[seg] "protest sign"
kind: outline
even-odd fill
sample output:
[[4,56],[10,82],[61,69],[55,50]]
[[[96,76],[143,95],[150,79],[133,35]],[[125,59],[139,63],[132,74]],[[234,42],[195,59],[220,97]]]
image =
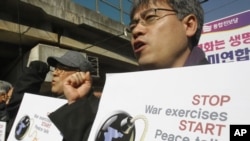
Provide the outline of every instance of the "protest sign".
[[4,141],[5,140],[6,130],[6,122],[4,121],[0,121],[0,141]]
[[10,141],[18,141],[22,140],[27,141],[49,141],[51,140],[56,141],[60,141],[62,140],[62,136],[59,131],[56,127],[50,120],[48,117],[48,114],[54,111],[61,106],[68,102],[64,99],[55,98],[44,96],[42,96],[34,94],[25,93],[17,115],[13,125],[9,136],[7,140]]
[[108,74],[96,118],[89,137],[88,141],[112,141],[116,140],[123,141],[229,141],[230,129],[230,125],[245,125],[250,124],[250,115],[249,111],[250,105],[250,91],[249,87],[250,75],[250,61],[244,61],[240,62],[236,62],[220,64],[216,64],[188,67],[176,68],[148,71]]
[[203,31],[198,45],[206,54],[206,56],[210,63],[215,64],[219,63],[236,62],[241,61],[250,60],[250,25],[250,10],[248,10],[233,15],[204,24],[203,29]]

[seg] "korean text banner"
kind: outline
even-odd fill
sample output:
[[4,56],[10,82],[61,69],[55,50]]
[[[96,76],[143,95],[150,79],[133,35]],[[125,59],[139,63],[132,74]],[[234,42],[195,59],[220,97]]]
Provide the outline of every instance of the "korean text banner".
[[198,47],[199,46],[206,54],[207,58],[209,62],[214,64],[221,63],[233,62],[249,60],[250,48],[250,10],[249,10],[237,14],[204,24],[203,28],[203,32],[200,39]]
[[108,74],[96,118],[90,134],[89,141],[112,141],[116,140],[123,141],[171,141],[229,141],[229,133],[230,125],[243,125],[250,124],[250,115],[249,111],[250,105],[250,74],[250,61],[244,61],[231,63],[204,65],[200,66],[178,68],[136,72],[111,74]]

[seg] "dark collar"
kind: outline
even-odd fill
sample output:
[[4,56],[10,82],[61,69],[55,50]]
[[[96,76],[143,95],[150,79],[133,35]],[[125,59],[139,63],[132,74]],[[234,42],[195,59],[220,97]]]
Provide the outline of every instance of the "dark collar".
[[186,61],[184,65],[185,66],[191,66],[205,64],[209,64],[209,63],[206,58],[205,53],[198,47],[194,47],[192,50],[190,55]]

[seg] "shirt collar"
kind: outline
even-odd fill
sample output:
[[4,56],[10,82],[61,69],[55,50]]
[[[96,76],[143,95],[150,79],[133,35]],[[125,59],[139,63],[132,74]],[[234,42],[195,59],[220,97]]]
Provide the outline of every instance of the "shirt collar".
[[194,47],[192,50],[190,55],[186,61],[184,65],[185,66],[191,66],[200,64],[201,61],[205,59],[205,53],[198,47]]

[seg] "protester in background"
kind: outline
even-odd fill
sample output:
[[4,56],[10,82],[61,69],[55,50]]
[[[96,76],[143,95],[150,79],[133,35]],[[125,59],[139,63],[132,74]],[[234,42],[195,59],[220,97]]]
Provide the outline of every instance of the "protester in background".
[[[201,33],[204,20],[203,21],[204,15],[203,10],[198,0],[135,0],[130,16],[131,22],[128,29],[131,33],[131,42],[133,49],[141,70],[150,70],[171,68],[189,66],[207,64],[209,64],[203,51],[197,47]],[[86,103],[81,106],[74,106],[81,97],[85,97],[90,90],[91,84],[91,80],[88,73],[81,73],[68,77],[63,84],[65,86],[63,90],[69,100],[69,104],[59,110],[63,111],[63,108],[72,107],[72,108],[63,114],[56,116],[53,120],[58,120],[58,124],[62,124],[59,128],[64,137],[64,141],[87,141],[90,128],[85,128],[91,126],[94,114],[91,115],[87,109],[92,108]],[[81,124],[85,122],[90,124],[89,125]],[[91,120],[86,122],[86,118]],[[75,129],[74,126],[78,126]]]
[[[90,130],[96,114],[99,101],[99,97],[98,97],[93,94],[92,83],[92,78],[90,73],[93,69],[91,64],[81,53],[74,51],[67,51],[63,56],[59,57],[48,57],[47,61],[50,66],[54,67],[53,73],[52,83],[51,81],[52,86],[51,91],[59,95],[63,95],[68,101],[68,103],[64,105],[55,111],[48,116],[55,125],[61,132],[65,141],[72,141],[85,139],[86,141]],[[71,124],[75,122],[78,124]]]
[[13,90],[12,84],[10,84],[10,83],[6,81],[0,80],[0,121],[4,121],[8,122],[9,118],[6,110],[6,105],[7,107],[10,98],[12,94],[12,90]]
[[14,85],[14,90],[13,88],[12,96],[6,108],[7,111],[10,119],[7,125],[6,134],[6,138],[9,134],[11,129],[18,111],[22,100],[25,93],[39,94],[40,89],[42,84],[44,81],[49,70],[49,69],[48,65],[44,62],[40,61],[36,60],[38,61],[31,61],[28,67],[24,67],[22,72],[17,81]]
[[[10,98],[12,95],[13,88],[12,84],[8,83],[10,82],[0,80],[0,121],[6,122],[6,126],[7,125],[10,119],[9,115],[6,109],[8,105]],[[7,139],[6,132],[4,133],[5,135],[5,140]],[[4,128],[6,128],[5,126]]]

